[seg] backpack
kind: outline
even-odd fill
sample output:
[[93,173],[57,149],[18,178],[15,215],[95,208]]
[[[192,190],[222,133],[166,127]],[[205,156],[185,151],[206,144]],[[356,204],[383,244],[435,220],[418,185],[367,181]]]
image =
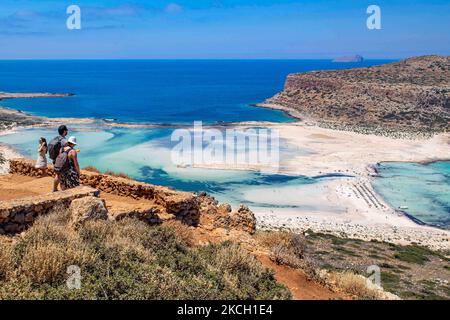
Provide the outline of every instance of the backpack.
[[57,173],[63,173],[70,169],[69,156],[68,157],[69,152],[73,149],[67,149],[69,150],[60,153],[57,157],[55,161],[54,167],[54,171]]
[[64,138],[60,136],[56,137],[49,143],[48,148],[49,156],[51,160],[56,161],[57,157],[58,157],[63,146],[62,145],[62,141]]

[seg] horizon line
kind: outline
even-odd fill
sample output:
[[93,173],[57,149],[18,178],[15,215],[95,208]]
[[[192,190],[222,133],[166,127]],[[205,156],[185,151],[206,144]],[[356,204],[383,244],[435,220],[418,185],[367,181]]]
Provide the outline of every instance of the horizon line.
[[[336,56],[331,58],[18,58],[16,59],[0,58],[0,61],[151,61],[149,60],[158,61],[223,61],[253,61],[257,60],[264,61],[287,61],[310,60],[317,60],[328,61],[336,59]],[[385,58],[365,58],[362,62],[366,61],[381,60],[398,60],[405,59],[419,56],[407,56],[409,57]],[[351,62],[344,62],[347,63],[353,63]],[[362,63],[360,62],[353,62],[356,63]]]

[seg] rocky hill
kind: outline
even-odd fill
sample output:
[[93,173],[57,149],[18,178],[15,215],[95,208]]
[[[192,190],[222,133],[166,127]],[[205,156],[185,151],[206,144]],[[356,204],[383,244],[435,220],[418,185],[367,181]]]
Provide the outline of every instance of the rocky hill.
[[346,70],[324,71],[316,71],[289,75],[282,92],[269,99],[259,106],[285,110],[295,117],[314,121],[320,125],[334,128],[383,134],[387,134],[403,132],[425,133],[446,132],[450,131],[450,56],[422,56],[384,65]]

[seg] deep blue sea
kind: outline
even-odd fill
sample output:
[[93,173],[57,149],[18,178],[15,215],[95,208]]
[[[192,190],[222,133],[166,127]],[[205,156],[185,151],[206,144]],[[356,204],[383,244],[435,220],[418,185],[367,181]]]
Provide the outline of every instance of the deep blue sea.
[[79,117],[114,118],[121,121],[163,123],[191,123],[195,120],[210,123],[235,121],[266,120],[279,122],[292,121],[281,112],[253,107],[250,105],[261,102],[282,90],[286,76],[290,73],[314,70],[337,69],[368,66],[388,62],[384,60],[367,61],[362,63],[335,63],[325,60],[131,60],[79,61],[0,61],[0,90],[7,92],[37,92],[74,93],[75,97],[40,99],[23,99],[2,101],[1,105],[15,108],[39,115],[54,117]]
[[[0,101],[0,105],[19,109],[33,114],[54,117],[79,117],[112,118],[120,121],[183,124],[201,120],[207,123],[238,121],[264,121],[285,122],[293,120],[281,112],[250,106],[263,101],[282,90],[286,76],[290,73],[306,71],[360,67],[381,64],[388,61],[367,61],[363,63],[338,64],[323,60],[219,61],[112,61],[0,61],[0,90],[8,92],[46,92],[75,93],[73,97],[62,98],[18,99]],[[104,129],[78,130],[72,126],[72,133],[77,136],[81,148],[80,161],[82,166],[93,165],[104,171],[109,170],[126,173],[139,180],[189,191],[208,191],[222,201],[226,201],[234,205],[244,203],[259,211],[269,212],[293,209],[306,212],[344,212],[346,208],[337,208],[322,199],[318,186],[323,180],[339,178],[332,174],[319,177],[297,177],[275,174],[265,174],[247,171],[217,170],[178,167],[171,162],[170,155],[171,147],[170,136],[173,129]],[[450,199],[449,162],[427,165],[387,163],[380,167],[381,177],[375,181],[375,188],[394,207],[408,207],[408,213],[427,223],[445,228],[450,226]],[[35,158],[37,141],[41,136],[51,139],[55,134],[55,129],[31,129],[0,137],[0,142],[8,143],[26,155]],[[287,145],[283,145],[280,158],[293,156]]]

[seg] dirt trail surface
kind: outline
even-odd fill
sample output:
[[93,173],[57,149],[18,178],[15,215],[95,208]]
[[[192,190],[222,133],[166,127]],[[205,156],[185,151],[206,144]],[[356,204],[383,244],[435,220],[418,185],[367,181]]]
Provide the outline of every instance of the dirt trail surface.
[[[301,300],[305,300],[318,299],[322,300],[335,299],[347,299],[345,295],[339,293],[335,293],[315,282],[308,280],[307,276],[300,270],[284,266],[280,266],[271,261],[267,255],[254,252],[257,257],[265,267],[273,270],[278,281],[288,287],[292,293],[294,299]],[[52,189],[53,177],[36,178],[18,175],[0,175],[0,201],[19,199],[27,197],[43,195],[49,193]],[[112,214],[133,210],[139,211],[151,208],[158,208],[156,204],[149,200],[138,200],[102,192],[99,196],[105,200],[108,209]],[[198,245],[205,244],[211,242],[217,242],[232,239],[234,234],[220,228],[213,230],[206,230],[202,228],[196,228],[190,227],[191,235],[194,243]],[[248,243],[243,243],[244,247],[248,247],[251,241],[254,246],[254,240],[249,235],[250,239],[241,239]],[[167,216],[165,220],[171,220]]]
[[263,265],[268,268],[273,270],[275,273],[275,277],[277,281],[287,286],[291,292],[295,300],[327,300],[342,299],[349,300],[350,298],[343,294],[336,293],[311,280],[309,280],[303,271],[299,269],[295,269],[288,266],[278,265],[270,260],[270,258],[266,255],[261,255],[257,257]]

